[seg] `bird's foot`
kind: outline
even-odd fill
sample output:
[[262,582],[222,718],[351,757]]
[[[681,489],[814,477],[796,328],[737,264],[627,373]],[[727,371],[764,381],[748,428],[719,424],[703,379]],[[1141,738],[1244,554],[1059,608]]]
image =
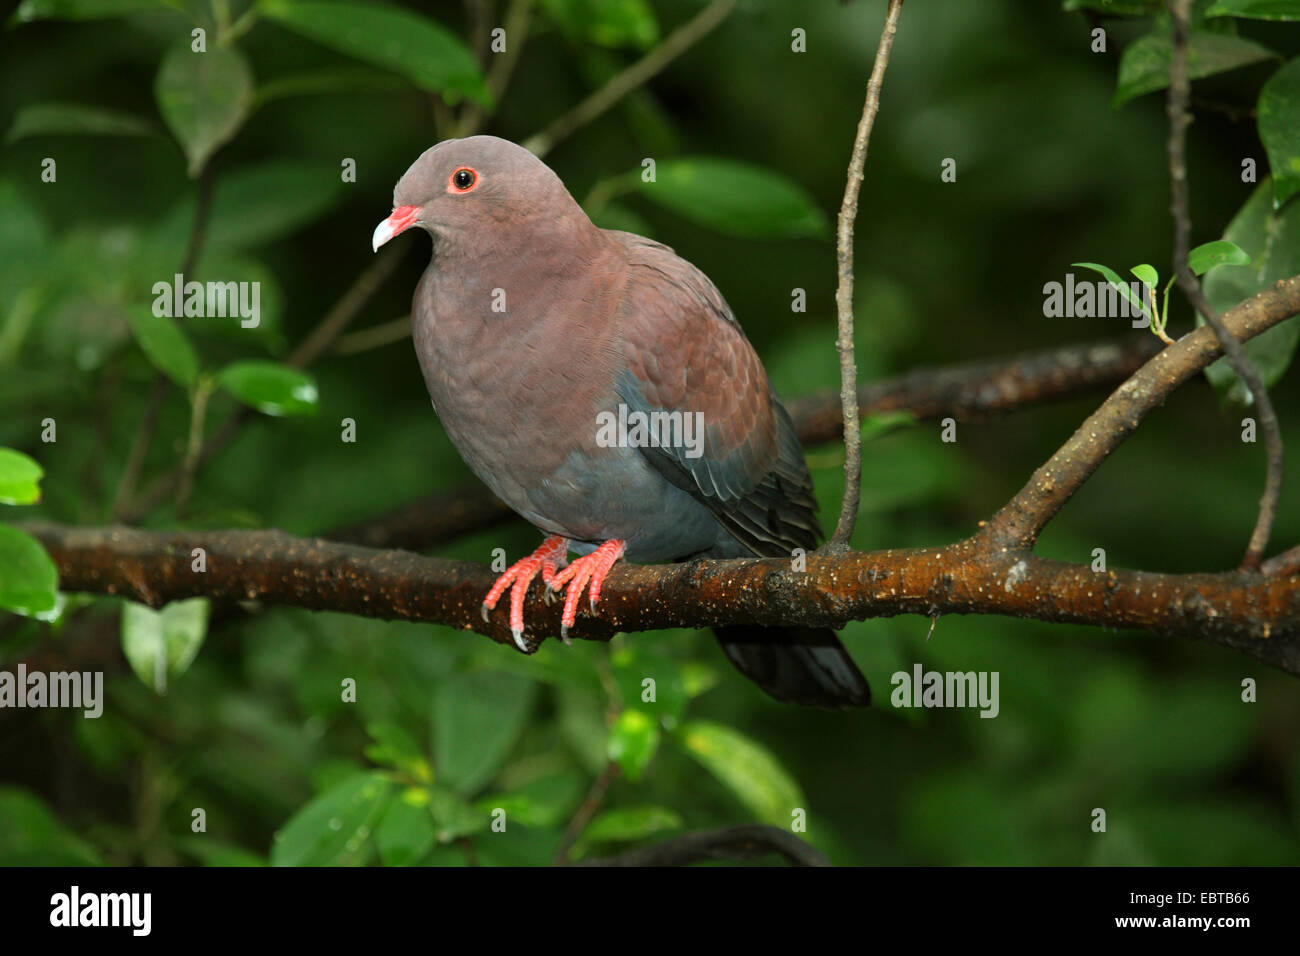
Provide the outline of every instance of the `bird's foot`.
[[568,550],[568,540],[559,536],[553,536],[546,539],[535,552],[511,566],[497,580],[484,599],[482,606],[482,615],[485,622],[489,621],[491,612],[506,589],[510,587],[510,600],[509,623],[512,636],[517,647],[527,654],[529,649],[523,639],[523,603],[529,584],[540,571],[550,598],[557,570],[564,566]]
[[576,559],[566,568],[555,575],[548,588],[557,591],[567,583],[568,587],[566,592],[560,636],[565,643],[569,643],[568,630],[575,622],[578,602],[584,589],[588,590],[591,610],[594,614],[603,583],[609,571],[625,552],[627,542],[620,540],[611,540],[602,544],[592,553]]

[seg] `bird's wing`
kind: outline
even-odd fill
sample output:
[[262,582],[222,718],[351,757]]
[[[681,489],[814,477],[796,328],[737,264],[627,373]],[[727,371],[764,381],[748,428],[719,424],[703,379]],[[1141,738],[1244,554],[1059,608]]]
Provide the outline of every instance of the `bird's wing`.
[[626,249],[630,276],[619,316],[626,366],[619,377],[619,395],[630,411],[698,413],[703,425],[703,446],[642,447],[642,451],[663,477],[707,505],[726,530],[754,554],[774,556],[814,547],[820,535],[811,479],[790,418],[770,387],[763,366],[718,290],[704,274],[661,244],[627,233],[610,233]]

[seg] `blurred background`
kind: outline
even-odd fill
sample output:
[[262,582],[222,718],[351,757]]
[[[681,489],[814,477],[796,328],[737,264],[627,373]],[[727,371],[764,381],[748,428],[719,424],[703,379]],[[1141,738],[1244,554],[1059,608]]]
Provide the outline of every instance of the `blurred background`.
[[[548,641],[532,658],[478,636],[433,626],[201,601],[157,614],[102,596],[70,596],[42,618],[0,612],[0,666],[105,671],[106,710],[98,720],[73,710],[0,710],[0,864],[545,863],[601,855],[676,833],[755,820],[789,827],[792,807],[807,809],[805,837],[840,864],[1294,864],[1300,846],[1300,697],[1294,679],[1227,650],[1168,637],[986,617],[905,617],[850,624],[843,638],[876,691],[863,712],[823,713],[773,703],[727,665],[711,636],[691,631],[631,634],[606,645]],[[707,7],[695,0],[295,4],[241,0],[28,0],[7,6],[0,59],[0,443],[34,457],[44,470],[41,501],[0,508],[0,522],[37,518],[90,526],[129,516],[145,527],[273,527],[316,536],[473,481],[430,409],[410,342],[401,333],[413,288],[430,257],[422,234],[392,243],[400,261],[305,380],[282,364],[373,261],[369,236],[390,209],[392,184],[422,151],[484,107],[483,129],[523,143]],[[1159,91],[1113,106],[1122,53],[1160,25],[1147,3],[907,3],[873,134],[856,229],[858,364],[862,380],[1067,344],[1112,341],[1135,333],[1121,319],[1043,317],[1043,284],[1063,280],[1073,262],[1170,265],[1164,97]],[[747,0],[650,82],[554,145],[545,158],[599,222],[651,235],[696,264],[718,284],[787,398],[837,386],[832,226],[886,4]],[[1239,407],[1199,376],[1110,459],[1044,534],[1039,552],[1087,563],[1104,547],[1109,566],[1193,572],[1237,566],[1264,482],[1261,444],[1242,444]],[[856,547],[944,544],[968,535],[1014,493],[1105,395],[960,424],[955,444],[933,422],[868,440]],[[1188,144],[1194,244],[1222,236],[1252,194],[1265,197],[1268,163],[1253,110],[1262,85],[1300,48],[1300,23],[1217,18],[1197,29],[1232,39],[1238,58],[1196,84]],[[184,319],[184,340],[149,321],[152,287],[185,263],[197,208],[209,209],[193,277],[260,282],[262,323]],[[889,706],[891,673],[924,668],[1000,672],[1000,715]],[[130,505],[248,402],[278,413],[251,415],[190,490],[132,515]],[[502,547],[512,561],[537,546],[538,533],[518,520],[438,545],[429,553],[485,563]],[[513,75],[494,105],[474,60],[490,29],[525,13]],[[838,446],[808,449],[825,525],[831,526],[843,490]],[[1300,272],[1295,202],[1274,213],[1277,277]],[[1289,476],[1300,474],[1295,374],[1279,378]],[[1300,509],[1285,491],[1273,552],[1300,540]],[[674,200],[637,181],[644,157],[683,186]],[[727,165],[714,190],[694,175],[713,160]],[[1171,303],[1171,333],[1190,328],[1190,310]],[[640,679],[653,675],[660,701],[640,703]],[[168,649],[165,694],[158,693],[157,647]],[[1255,158],[1262,185],[1242,181],[1242,158]],[[791,313],[792,288],[807,290],[807,313]],[[357,442],[339,441],[340,420],[356,420]],[[191,29],[206,30],[207,53],[191,53]],[[1258,681],[1258,702],[1244,704],[1242,680]],[[42,420],[57,420],[57,442],[41,441]],[[1092,831],[1092,809],[1107,811],[1104,834]],[[491,813],[504,808],[506,833],[492,832]]]

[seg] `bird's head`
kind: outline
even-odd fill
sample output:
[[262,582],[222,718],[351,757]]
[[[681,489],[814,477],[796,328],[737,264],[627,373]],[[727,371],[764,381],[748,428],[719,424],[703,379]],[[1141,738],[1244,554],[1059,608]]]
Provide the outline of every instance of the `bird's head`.
[[444,141],[423,152],[395,185],[392,213],[375,228],[372,241],[374,250],[414,225],[439,239],[460,242],[508,237],[529,224],[568,220],[576,210],[582,220],[586,218],[557,176],[539,159],[520,146],[500,138],[482,135]]

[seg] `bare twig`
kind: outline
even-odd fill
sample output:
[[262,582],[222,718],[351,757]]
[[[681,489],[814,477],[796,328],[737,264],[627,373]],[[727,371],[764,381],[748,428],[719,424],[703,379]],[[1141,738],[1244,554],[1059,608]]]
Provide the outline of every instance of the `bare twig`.
[[350,355],[386,346],[410,338],[412,329],[411,317],[408,313],[397,319],[355,331],[339,337],[332,351],[339,355]]
[[576,864],[582,866],[679,866],[697,862],[717,860],[742,861],[759,859],[777,854],[792,866],[831,866],[830,862],[822,853],[789,832],[774,826],[757,824],[744,824],[735,826],[689,833],[649,846],[636,848],[617,855],[585,859]]
[[1174,223],[1174,268],[1179,288],[1216,334],[1236,374],[1248,388],[1256,406],[1266,445],[1267,467],[1265,486],[1260,499],[1257,520],[1241,563],[1242,570],[1257,570],[1266,549],[1279,502],[1282,480],[1283,456],[1280,426],[1270,397],[1256,369],[1245,351],[1207,301],[1189,265],[1190,231],[1187,173],[1184,153],[1186,129],[1192,119],[1187,111],[1189,91],[1188,64],[1188,36],[1191,0],[1168,0],[1172,30],[1172,52],[1167,109],[1170,127],[1168,146],[1171,186],[1171,210]]
[[574,845],[598,810],[618,773],[618,765],[611,760],[604,767],[593,783],[581,805],[566,827],[554,860],[554,865],[564,865]]
[[639,60],[616,75],[601,87],[551,123],[547,127],[524,142],[522,146],[539,157],[544,156],[560,141],[597,118],[630,92],[645,83],[725,20],[735,6],[736,0],[715,0],[671,34]]
[[857,374],[854,350],[854,327],[853,304],[854,266],[853,240],[859,193],[872,127],[879,108],[881,89],[901,11],[902,0],[891,0],[867,88],[865,103],[854,142],[837,229],[838,286],[836,295],[838,326],[836,345],[840,364],[845,450],[845,489],[837,528],[826,546],[829,551],[840,552],[848,548],[859,508],[861,476],[861,441],[857,392]]
[[[534,0],[511,0],[505,16],[505,48],[502,52],[493,54],[485,80],[487,88],[494,101],[499,102],[507,87],[526,41]],[[485,116],[482,107],[475,103],[468,102],[456,128],[456,136],[471,136],[482,128]],[[480,61],[487,57],[489,48],[485,42],[480,54]]]
[[[111,509],[113,520],[133,521],[140,514],[128,506],[144,467],[162,406],[170,387],[168,379],[159,372],[154,378],[141,425],[133,439],[124,470],[119,482]],[[198,176],[198,196],[185,257],[181,266],[181,275],[188,279],[197,267],[203,248],[211,207],[213,176],[210,163],[203,166]]]

